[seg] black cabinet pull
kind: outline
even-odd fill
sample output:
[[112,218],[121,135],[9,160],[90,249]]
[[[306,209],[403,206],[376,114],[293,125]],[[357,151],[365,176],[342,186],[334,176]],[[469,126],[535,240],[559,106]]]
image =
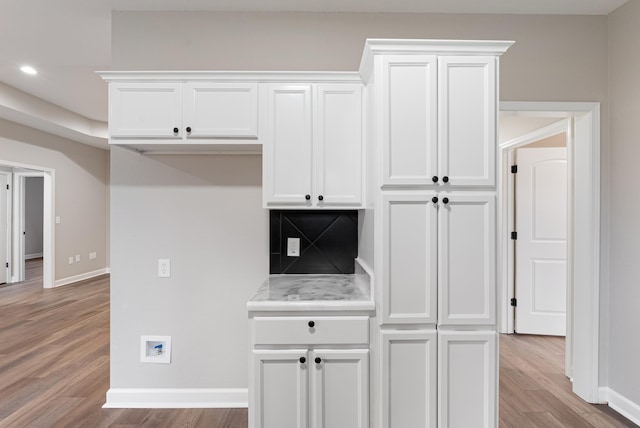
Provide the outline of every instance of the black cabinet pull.
[[322,361],[320,357],[316,357],[315,359],[315,363],[318,364],[320,364]]
[[312,199],[311,198],[311,197],[308,193],[306,196],[305,194],[305,199],[308,200]]
[[444,183],[448,183],[449,179],[448,176],[443,176],[442,180],[443,180]]
[[302,365],[303,364],[306,362],[306,358],[304,357],[300,357],[299,361]]
[[312,328],[315,326],[315,322],[313,321],[309,321],[308,324],[309,327]]
[[446,197],[445,198],[444,197],[442,201],[444,204],[448,204],[449,203],[449,199]]
[[323,201],[324,197],[323,199],[323,195],[319,195],[318,198],[319,201]]
[[438,201],[438,198],[434,196],[432,199],[432,201],[435,205]]
[[438,182],[438,178],[437,176],[433,176],[432,179],[433,182],[436,183]]
[[186,127],[186,131],[187,133],[191,133],[191,127]]
[[173,128],[173,133],[176,134],[179,132],[179,129],[176,127]]

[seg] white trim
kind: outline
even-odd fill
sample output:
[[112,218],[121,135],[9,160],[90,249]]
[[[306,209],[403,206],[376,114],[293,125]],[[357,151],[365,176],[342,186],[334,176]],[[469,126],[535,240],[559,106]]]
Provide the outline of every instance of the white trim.
[[610,388],[600,388],[601,398],[605,398],[611,408],[636,424],[640,426],[640,405],[635,403],[626,397],[613,390]]
[[167,388],[146,389],[130,388],[112,388],[107,391],[105,403],[102,408],[248,408],[248,388],[224,389],[209,389],[205,388],[199,389]]
[[318,83],[323,82],[339,82],[362,83],[358,72],[348,71],[343,72],[337,71],[318,72],[300,71],[293,72],[281,71],[96,71],[106,82],[146,82],[151,81],[155,83],[162,82],[180,82],[185,83],[193,81],[217,81],[240,82],[247,81],[260,83],[265,82],[273,83],[310,82]]
[[0,170],[0,174],[5,176],[9,187],[6,194],[6,226],[7,230],[6,243],[6,256],[7,254],[6,262],[9,263],[9,267],[0,267],[0,269],[6,269],[6,283],[13,283],[12,273],[13,269],[12,238],[13,233],[12,226],[12,205],[13,183],[13,174],[12,170],[7,171],[3,170]]
[[53,287],[57,287],[66,285],[74,283],[80,281],[97,277],[98,276],[110,273],[110,268],[104,268],[93,271],[76,275],[69,277],[56,280]]
[[[572,355],[573,392],[586,401],[592,403],[599,402],[599,320],[600,266],[602,262],[600,258],[600,104],[589,102],[502,102],[499,106],[501,111],[562,117],[572,117],[574,121],[575,143],[573,150],[572,174],[569,179],[573,188],[573,214],[569,223],[573,225],[573,240],[570,252],[573,256],[573,265],[570,269],[574,284],[573,293],[571,345]],[[501,305],[506,305],[508,301],[504,282],[498,287],[501,292]],[[502,264],[504,245],[501,245],[499,263]],[[500,328],[503,329],[505,320],[503,315]],[[500,231],[504,227],[500,222]],[[499,222],[504,221],[501,215]]]
[[539,141],[546,138],[549,138],[567,131],[569,119],[565,118],[539,129],[533,131],[500,144],[500,149],[512,148],[516,148]]
[[25,260],[28,260],[37,258],[41,258],[43,257],[43,253],[41,252],[38,253],[28,254],[25,255]]

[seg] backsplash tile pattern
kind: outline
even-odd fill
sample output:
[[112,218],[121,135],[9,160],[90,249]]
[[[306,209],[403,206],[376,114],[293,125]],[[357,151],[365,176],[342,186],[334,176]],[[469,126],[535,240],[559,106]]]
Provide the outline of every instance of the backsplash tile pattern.
[[[270,274],[354,274],[354,260],[358,254],[358,216],[355,210],[342,211],[314,210],[297,211],[289,210],[270,210]],[[300,257],[287,257],[287,238],[300,238]]]

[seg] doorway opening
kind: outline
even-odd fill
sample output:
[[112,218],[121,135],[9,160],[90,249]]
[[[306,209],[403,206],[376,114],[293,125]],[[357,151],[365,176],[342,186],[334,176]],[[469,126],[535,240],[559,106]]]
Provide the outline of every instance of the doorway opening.
[[[6,177],[8,188],[5,186],[8,202],[8,215],[6,241],[7,252],[5,265],[7,270],[6,283],[15,283],[24,281],[26,277],[26,265],[27,255],[36,259],[42,257],[42,279],[44,288],[53,288],[55,275],[54,232],[54,181],[55,171],[48,168],[0,160],[0,176]],[[32,195],[42,200],[38,201],[29,200],[29,187]],[[36,214],[35,219],[27,213],[26,208],[30,208],[31,214]],[[27,222],[32,223],[27,231]],[[41,223],[33,226],[33,221]],[[32,181],[35,177],[40,180]],[[37,210],[42,212],[41,217]]]
[[514,148],[527,144],[525,140],[537,137],[534,131],[543,130],[542,137],[555,129],[567,133],[567,214],[566,275],[567,293],[565,374],[573,380],[573,392],[587,402],[598,403],[599,347],[600,204],[600,120],[599,103],[570,103],[504,102],[500,105],[501,117],[523,118],[546,123],[529,132],[526,138],[507,138],[499,148],[498,162],[499,166],[498,196],[499,206],[498,216],[499,284],[500,332],[505,333],[514,333],[514,309],[511,305],[513,297],[514,257],[511,235],[513,213],[507,198],[510,187],[510,157]]

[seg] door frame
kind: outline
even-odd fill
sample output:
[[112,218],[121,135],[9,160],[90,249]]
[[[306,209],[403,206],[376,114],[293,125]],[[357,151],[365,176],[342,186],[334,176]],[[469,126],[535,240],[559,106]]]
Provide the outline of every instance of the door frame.
[[17,220],[12,222],[11,241],[11,282],[19,282],[24,280],[24,240],[21,233],[24,229],[24,177],[31,176],[43,177],[43,288],[53,288],[55,284],[55,170],[50,168],[7,161],[0,159],[0,165],[14,169],[12,188],[12,218]]
[[7,215],[6,219],[7,235],[6,247],[7,261],[10,267],[7,268],[0,266],[0,269],[7,269],[7,283],[12,283],[11,266],[13,266],[12,259],[12,248],[11,244],[12,240],[12,225],[11,221],[12,215],[12,203],[13,181],[13,174],[12,170],[6,171],[0,168],[0,175],[3,175],[7,177],[7,182],[10,186],[8,191],[6,195],[7,197],[6,204]]
[[[569,189],[568,226],[567,290],[568,294],[566,372],[573,381],[573,392],[589,403],[599,403],[600,282],[600,103],[594,102],[500,102],[500,111],[527,116],[567,118],[568,144],[567,160]],[[508,240],[504,230],[509,227],[507,208],[504,198],[509,185],[505,167],[508,162],[507,152],[514,147],[499,147],[498,188],[498,229],[502,237],[498,241],[498,282],[500,317],[500,332],[509,333],[508,323],[510,307],[509,286]]]

